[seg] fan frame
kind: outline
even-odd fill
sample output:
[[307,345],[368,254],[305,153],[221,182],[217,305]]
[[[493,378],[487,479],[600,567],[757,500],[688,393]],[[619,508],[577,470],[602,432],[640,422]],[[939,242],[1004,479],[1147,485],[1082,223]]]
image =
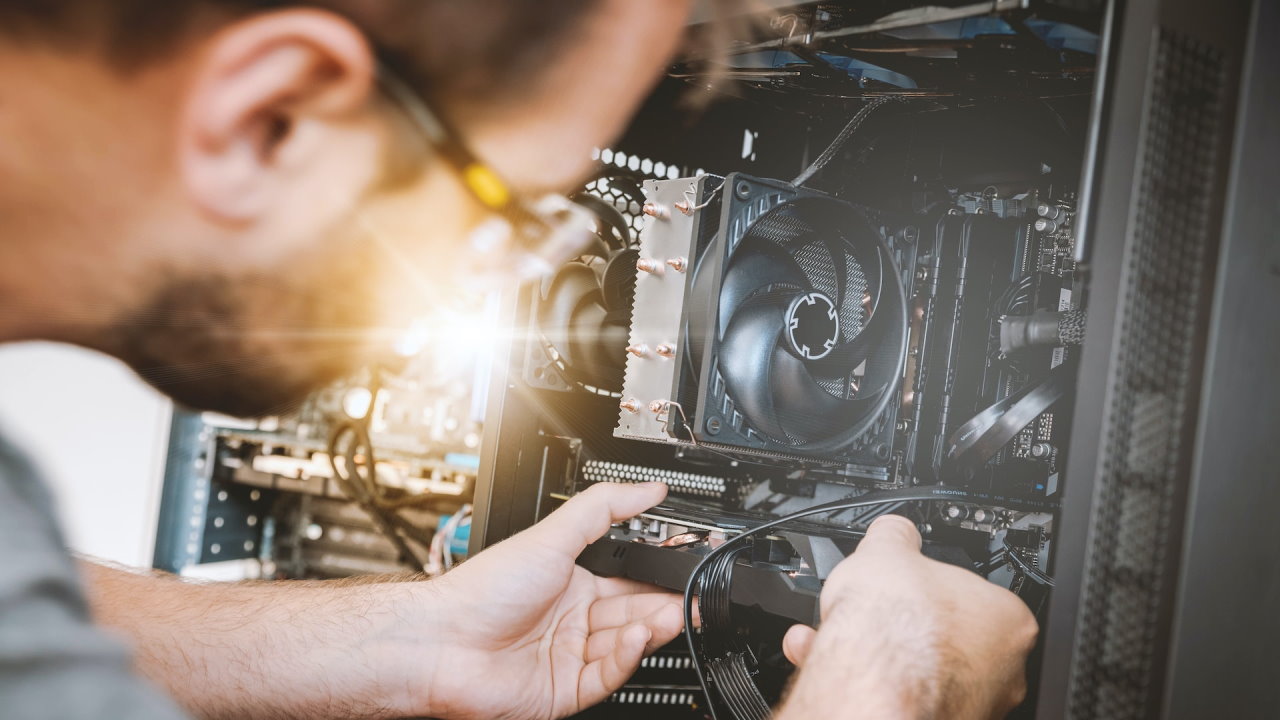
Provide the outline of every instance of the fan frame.
[[[863,468],[861,474],[873,479],[884,476],[893,456],[895,426],[902,393],[901,381],[897,381],[885,406],[877,415],[865,419],[848,434],[804,444],[786,444],[754,430],[736,407],[718,368],[720,340],[715,320],[704,323],[701,358],[696,385],[697,399],[690,425],[693,442],[735,452]],[[698,268],[698,273],[711,272],[706,279],[714,289],[721,286],[728,261],[753,224],[763,215],[785,203],[807,198],[818,198],[845,204],[855,211],[857,207],[821,192],[780,181],[738,173],[727,174],[721,192],[718,231],[700,262],[713,264]],[[909,339],[905,304],[913,292],[915,247],[899,233],[871,224],[871,230],[880,234],[891,253],[889,273],[896,274],[902,285],[904,305],[901,359],[894,377],[902,378]],[[707,312],[715,319],[720,311],[718,293],[713,293]],[[699,311],[686,302],[685,313]],[[685,343],[696,340],[686,336]]]

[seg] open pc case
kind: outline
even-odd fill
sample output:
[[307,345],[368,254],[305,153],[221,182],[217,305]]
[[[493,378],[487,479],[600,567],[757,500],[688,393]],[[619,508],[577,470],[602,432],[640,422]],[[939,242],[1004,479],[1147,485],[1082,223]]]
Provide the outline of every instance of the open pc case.
[[[1276,384],[1265,368],[1278,359],[1276,242],[1265,239],[1276,212],[1262,194],[1275,178],[1276,57],[1265,38],[1277,29],[1277,9],[1265,3],[1019,1],[977,3],[819,2],[783,9],[757,43],[736,47],[715,90],[691,66],[677,65],[616,147],[601,150],[599,176],[587,187],[600,214],[601,245],[509,303],[507,321],[519,331],[495,364],[473,522],[472,551],[514,534],[592,483],[664,480],[673,490],[667,504],[614,530],[579,560],[588,569],[701,593],[704,629],[658,654],[598,716],[764,718],[791,671],[778,649],[790,622],[813,621],[820,580],[876,515],[894,511],[916,520],[932,556],[979,571],[1023,596],[1045,628],[1029,669],[1031,694],[1016,714],[1025,717],[1200,717],[1225,707],[1259,715],[1278,698],[1265,676],[1278,667],[1276,621],[1265,607],[1276,600],[1274,532],[1261,514],[1277,497]],[[824,503],[828,510],[748,536],[748,528]],[[692,117],[682,102],[703,91],[714,103]]]
[[589,569],[701,594],[704,629],[659,651],[621,691],[584,718],[766,718],[792,671],[779,650],[789,624],[814,621],[822,579],[880,513],[901,513],[918,523],[929,556],[968,568],[1014,590],[1035,611],[1043,632],[1028,669],[1030,695],[1015,716],[1100,718],[1263,716],[1280,703],[1275,509],[1280,506],[1279,367],[1280,243],[1275,242],[1277,169],[1277,5],[1263,0],[986,0],[783,2],[723,59],[693,43],[614,147],[599,149],[597,174],[574,199],[596,217],[597,242],[546,278],[448,326],[501,328],[476,358],[425,356],[394,372],[373,370],[319,394],[291,416],[249,425],[184,413],[174,419],[155,566],[175,571],[225,560],[250,561],[266,577],[324,577],[405,569],[437,572],[529,526],[592,483],[664,480],[673,490],[664,506],[613,529],[579,559]]

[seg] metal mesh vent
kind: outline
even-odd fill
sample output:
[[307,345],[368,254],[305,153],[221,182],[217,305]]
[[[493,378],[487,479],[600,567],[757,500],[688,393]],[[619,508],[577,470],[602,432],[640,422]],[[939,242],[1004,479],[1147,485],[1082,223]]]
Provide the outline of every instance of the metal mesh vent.
[[1184,35],[1161,31],[1147,109],[1133,234],[1125,259],[1127,279],[1121,294],[1120,340],[1103,445],[1103,461],[1094,497],[1095,527],[1087,551],[1081,613],[1069,697],[1069,716],[1080,718],[1135,718],[1153,716],[1161,663],[1159,642],[1163,591],[1172,580],[1166,568],[1170,554],[1178,551],[1176,520],[1191,447],[1182,440],[1194,422],[1196,399],[1193,376],[1202,352],[1197,343],[1213,270],[1207,251],[1214,246],[1212,195],[1215,171],[1221,161],[1217,140],[1224,113],[1225,63],[1218,51]]
[[644,218],[640,208],[644,198],[636,193],[640,184],[645,178],[662,179],[675,179],[682,174],[679,166],[628,154],[622,151],[607,149],[592,151],[592,159],[600,162],[606,172],[611,167],[616,167],[620,173],[630,174],[632,180],[627,187],[619,187],[611,183],[608,177],[602,177],[589,183],[586,188],[589,192],[614,205],[626,218],[637,237],[643,226]]

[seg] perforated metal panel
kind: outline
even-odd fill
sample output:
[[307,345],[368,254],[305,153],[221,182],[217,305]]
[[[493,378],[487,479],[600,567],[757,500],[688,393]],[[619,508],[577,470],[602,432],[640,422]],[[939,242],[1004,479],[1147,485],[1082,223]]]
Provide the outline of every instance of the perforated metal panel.
[[1162,670],[1160,650],[1174,555],[1178,552],[1181,503],[1185,491],[1198,392],[1196,377],[1203,357],[1202,326],[1213,278],[1216,241],[1213,185],[1223,158],[1220,129],[1229,111],[1224,96],[1226,65],[1219,51],[1181,34],[1162,29],[1158,34],[1141,149],[1141,170],[1125,263],[1127,284],[1123,289],[1119,337],[1094,502],[1094,527],[1086,553],[1082,606],[1068,702],[1069,716],[1086,718],[1134,718],[1151,716]]

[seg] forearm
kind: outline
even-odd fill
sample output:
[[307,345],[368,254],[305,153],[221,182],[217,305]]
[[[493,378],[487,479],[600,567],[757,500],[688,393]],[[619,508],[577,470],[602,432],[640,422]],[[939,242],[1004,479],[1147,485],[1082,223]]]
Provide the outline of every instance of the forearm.
[[[83,568],[96,621],[123,634],[134,644],[139,672],[167,690],[192,713],[201,718],[275,719],[279,718],[400,717],[426,705],[433,649],[419,640],[432,634],[420,625],[437,616],[429,610],[439,594],[430,582],[333,583],[317,582],[210,584],[185,582],[171,576],[141,575],[85,562]],[[414,624],[412,638],[404,631],[407,623]],[[419,668],[417,675],[405,671],[407,667]]]

